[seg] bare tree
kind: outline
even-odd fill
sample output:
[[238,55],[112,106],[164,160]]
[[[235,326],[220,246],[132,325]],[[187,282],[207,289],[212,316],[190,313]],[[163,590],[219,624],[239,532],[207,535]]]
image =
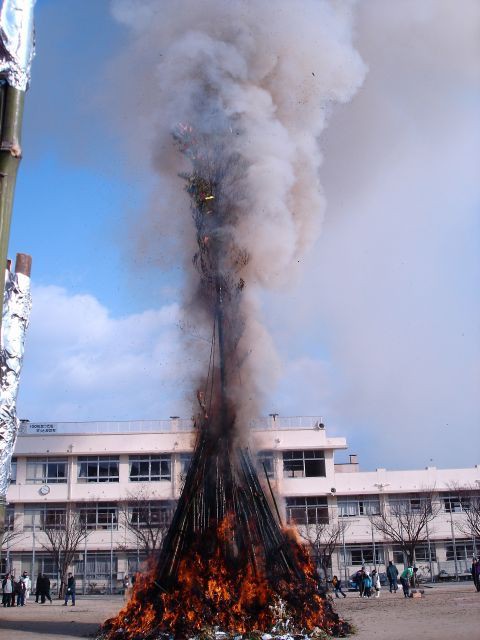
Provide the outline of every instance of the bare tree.
[[11,516],[7,516],[3,525],[0,529],[0,567],[1,565],[2,558],[6,556],[13,542],[17,541],[21,538],[23,539],[25,535],[19,525],[19,521],[18,517]]
[[46,542],[40,542],[41,546],[53,556],[55,563],[58,568],[60,578],[59,593],[59,598],[63,598],[68,568],[73,565],[76,553],[82,544],[84,543],[90,532],[87,528],[86,520],[77,512],[68,507],[63,517],[59,518],[52,522],[45,522],[43,532],[46,538]]
[[408,565],[413,565],[415,561],[415,549],[428,540],[428,524],[437,516],[441,509],[440,504],[433,489],[425,490],[418,496],[404,496],[400,499],[390,498],[388,506],[384,504],[381,506],[380,513],[369,515],[369,519],[374,529],[383,534],[384,538],[400,545],[407,558]]
[[345,532],[348,527],[348,523],[341,521],[328,523],[317,522],[312,524],[308,524],[298,527],[299,534],[308,544],[316,561],[321,567],[327,590],[328,590],[328,582],[327,580],[328,572],[331,567],[331,563],[332,557],[342,538]]
[[119,504],[119,510],[126,531],[130,533],[136,547],[149,558],[160,549],[172,518],[174,508],[172,501],[165,501],[151,500],[151,495],[144,488],[140,488],[135,492],[128,494],[126,499]]
[[453,509],[457,506],[463,517],[460,521],[456,523],[456,527],[460,532],[468,537],[475,538],[480,538],[480,489],[472,486],[461,487],[457,486],[454,488],[457,495],[455,506],[451,505],[450,508]]

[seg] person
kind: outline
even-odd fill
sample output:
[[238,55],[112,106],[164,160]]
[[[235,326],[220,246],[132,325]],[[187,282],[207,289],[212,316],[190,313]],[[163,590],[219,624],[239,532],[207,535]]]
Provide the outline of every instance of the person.
[[410,597],[410,581],[413,575],[413,567],[407,566],[401,574],[400,579],[402,585],[404,597],[406,598]]
[[7,573],[2,581],[2,588],[3,594],[2,601],[3,607],[9,607],[14,606],[14,588],[13,579],[10,573]]
[[473,557],[471,569],[471,571],[473,582],[477,592],[479,592],[480,590],[480,560],[479,560],[475,557]]
[[341,579],[340,579],[335,575],[334,575],[332,580],[332,584],[336,598],[340,598],[339,597],[338,593],[341,593],[345,599],[347,597],[345,593],[342,590],[341,583]]
[[480,592],[480,560],[478,559],[477,558],[476,569],[476,586],[477,592]]
[[42,574],[43,573],[39,572],[36,582],[35,595],[36,597],[35,602],[38,603],[41,595],[42,579]]
[[375,596],[377,599],[380,595],[381,585],[380,581],[380,577],[376,569],[374,569],[371,576],[372,582],[372,586],[375,592]]
[[24,604],[27,604],[31,592],[32,582],[29,576],[27,571],[24,571],[20,579],[24,582],[25,586],[25,593]]
[[14,586],[14,590],[16,597],[16,606],[25,606],[25,593],[26,591],[25,584],[21,576],[18,581],[15,581]]
[[124,600],[128,600],[130,595],[130,580],[128,575],[126,574],[123,579],[124,599]]
[[365,597],[370,598],[371,596],[372,583],[372,579],[369,572],[365,570],[363,578],[364,592],[363,597]]
[[68,577],[66,589],[65,594],[65,600],[63,606],[67,606],[70,596],[72,600],[72,606],[75,606],[75,579],[72,573],[68,573]]
[[359,597],[363,597],[364,593],[364,584],[363,580],[364,578],[365,568],[363,565],[360,570],[358,570],[354,577],[354,580],[358,587],[359,591]]
[[[52,605],[52,599],[50,593],[50,580],[46,574],[41,574],[40,581],[39,590],[40,600],[41,604],[44,604],[47,598],[50,602]],[[38,579],[37,584],[38,586]]]
[[389,561],[389,564],[387,568],[387,576],[389,583],[390,593],[396,593],[398,589],[398,568],[394,565],[392,561]]

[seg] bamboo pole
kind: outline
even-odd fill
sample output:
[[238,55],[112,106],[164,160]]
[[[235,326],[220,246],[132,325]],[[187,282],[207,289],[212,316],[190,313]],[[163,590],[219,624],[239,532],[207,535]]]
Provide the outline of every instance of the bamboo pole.
[[[24,108],[25,92],[11,86],[4,81],[0,86],[0,265],[6,264],[14,195],[17,173],[21,158],[21,128]],[[3,267],[0,271],[0,291],[3,291],[5,284],[5,277]]]

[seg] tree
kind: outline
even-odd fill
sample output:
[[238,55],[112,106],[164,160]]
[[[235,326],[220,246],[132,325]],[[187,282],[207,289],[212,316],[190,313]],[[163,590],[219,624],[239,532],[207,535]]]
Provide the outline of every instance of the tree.
[[459,488],[457,485],[456,489],[458,496],[458,510],[462,512],[463,517],[461,521],[456,523],[456,528],[463,534],[470,538],[480,538],[480,489],[469,486]]
[[328,583],[327,578],[329,569],[331,568],[331,560],[334,552],[343,537],[345,532],[348,527],[348,523],[340,521],[338,522],[326,523],[318,522],[311,524],[305,524],[298,528],[300,536],[309,544],[314,558],[317,563],[321,567],[327,590],[328,590]]
[[7,554],[9,549],[14,541],[18,541],[19,537],[24,539],[25,535],[19,525],[18,518],[11,515],[7,515],[4,523],[0,521],[0,568],[2,565],[2,560]]
[[151,500],[150,495],[145,489],[140,488],[135,492],[128,494],[126,499],[119,504],[119,509],[125,529],[130,533],[136,548],[149,558],[160,549],[169,526],[173,515],[173,502]]
[[408,565],[412,566],[415,562],[415,549],[428,540],[428,524],[437,516],[441,509],[441,505],[438,501],[433,490],[425,490],[418,496],[405,496],[398,499],[393,496],[390,497],[388,507],[384,502],[381,506],[380,513],[369,515],[369,519],[374,529],[381,533],[386,539],[398,544],[407,557]]
[[64,516],[51,522],[45,522],[43,531],[46,538],[46,542],[41,542],[41,546],[52,555],[59,572],[60,577],[59,598],[64,597],[64,591],[68,569],[73,565],[76,553],[82,544],[84,543],[90,532],[87,528],[86,520],[77,512],[71,508],[67,508]]

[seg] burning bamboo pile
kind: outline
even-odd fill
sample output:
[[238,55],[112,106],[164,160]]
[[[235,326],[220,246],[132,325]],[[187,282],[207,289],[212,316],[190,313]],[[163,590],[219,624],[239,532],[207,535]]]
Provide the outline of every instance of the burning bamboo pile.
[[[136,581],[134,595],[118,616],[104,625],[102,637],[109,640],[153,639],[164,636],[186,638],[222,634],[290,633],[342,635],[348,629],[318,590],[315,566],[293,534],[283,528],[272,495],[265,495],[248,449],[248,422],[259,413],[266,392],[273,388],[279,365],[273,344],[261,319],[258,290],[286,282],[318,235],[325,204],[318,176],[322,158],[318,140],[327,123],[326,114],[333,102],[347,102],[361,83],[366,68],[351,43],[351,17],[336,2],[309,0],[291,4],[290,0],[192,0],[125,2],[113,0],[117,19],[131,27],[132,43],[120,61],[122,77],[134,77],[137,90],[123,95],[119,103],[128,102],[128,117],[140,110],[133,145],[150,144],[153,165],[161,180],[147,241],[155,251],[170,229],[183,254],[193,255],[193,268],[187,270],[187,299],[184,308],[193,326],[209,337],[205,369],[193,385],[200,405],[195,451],[170,529],[149,573]],[[181,218],[188,209],[179,191],[180,179],[188,196],[193,227]]]
[[227,150],[224,135],[220,141],[211,136],[199,136],[189,125],[178,125],[173,134],[177,147],[190,159],[192,171],[183,175],[190,198],[198,248],[192,260],[200,276],[197,295],[212,315],[213,331],[209,369],[199,399],[201,410],[196,448],[173,519],[161,551],[149,574],[137,583],[132,599],[118,617],[105,625],[104,634],[109,639],[159,638],[163,633],[178,638],[189,638],[214,628],[233,635],[262,631],[312,633],[315,628],[342,636],[348,627],[334,612],[330,603],[318,592],[315,566],[293,533],[283,529],[263,490],[249,452],[237,428],[237,416],[231,391],[232,381],[238,374],[237,347],[243,328],[242,294],[246,284],[242,275],[249,262],[248,252],[237,245],[233,232],[237,212],[232,197],[236,176],[243,171],[241,158]]

